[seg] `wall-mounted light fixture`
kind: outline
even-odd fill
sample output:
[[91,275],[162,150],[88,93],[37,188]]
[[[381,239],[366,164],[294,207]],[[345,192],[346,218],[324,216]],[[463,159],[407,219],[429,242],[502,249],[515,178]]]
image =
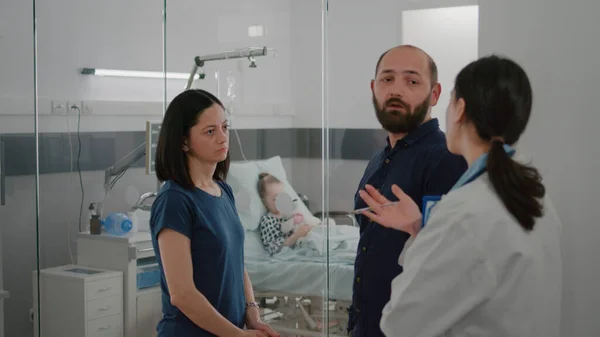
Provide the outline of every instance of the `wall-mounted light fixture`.
[[[110,77],[117,77],[140,78],[165,78],[165,73],[156,71],[146,71],[124,70],[108,69],[86,68],[82,68],[80,73],[84,75],[90,75]],[[166,79],[188,79],[190,75],[186,73],[166,72]],[[196,74],[194,79],[198,79],[202,76],[200,74]]]
[[260,25],[254,25],[248,27],[248,36],[251,37],[261,37],[265,35],[265,33],[264,26]]

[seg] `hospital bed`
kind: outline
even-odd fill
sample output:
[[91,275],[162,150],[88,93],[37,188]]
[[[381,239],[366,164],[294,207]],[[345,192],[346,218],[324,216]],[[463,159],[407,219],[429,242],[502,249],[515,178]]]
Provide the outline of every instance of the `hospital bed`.
[[336,226],[334,219],[319,219],[312,214],[304,203],[297,202],[298,211],[302,213],[307,223],[320,224],[312,230],[326,240],[323,244],[324,250],[330,249],[328,254],[306,254],[306,251],[288,249],[271,257],[263,247],[258,230],[260,218],[266,211],[258,195],[257,186],[259,173],[267,172],[277,177],[284,185],[284,189],[294,200],[302,200],[289,182],[280,157],[278,156],[265,160],[242,162],[235,162],[231,164],[227,180],[233,189],[240,218],[245,229],[245,265],[253,284],[256,298],[271,309],[283,313],[280,327],[277,322],[271,324],[285,332],[290,320],[300,320],[300,324],[293,326],[295,335],[305,336],[320,335],[315,331],[322,330],[320,325],[325,307],[329,313],[330,336],[337,334],[344,335],[347,319],[347,308],[351,302],[354,271],[354,262],[359,236],[358,227],[342,225]]

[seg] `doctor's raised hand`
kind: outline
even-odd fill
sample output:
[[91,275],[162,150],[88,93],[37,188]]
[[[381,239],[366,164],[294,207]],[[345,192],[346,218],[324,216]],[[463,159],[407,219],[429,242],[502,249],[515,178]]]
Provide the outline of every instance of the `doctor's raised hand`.
[[391,189],[393,194],[398,198],[398,202],[389,206],[383,206],[391,202],[371,185],[366,185],[364,190],[358,191],[361,197],[370,208],[370,210],[366,210],[362,212],[363,215],[385,227],[402,231],[414,236],[419,232],[422,215],[417,204],[405,193],[398,186],[394,184]]

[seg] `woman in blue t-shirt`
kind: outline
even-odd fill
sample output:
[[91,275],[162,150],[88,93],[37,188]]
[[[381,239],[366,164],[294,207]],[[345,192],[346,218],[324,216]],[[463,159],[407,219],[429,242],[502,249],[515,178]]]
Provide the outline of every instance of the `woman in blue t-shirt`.
[[203,90],[188,90],[175,97],[169,105],[163,120],[157,145],[155,166],[158,180],[164,183],[152,207],[150,223],[153,243],[161,272],[162,305],[163,317],[157,327],[159,337],[184,337],[219,336],[236,337],[257,336],[280,336],[261,320],[249,277],[244,267],[244,255],[243,251],[244,233],[235,205],[232,189],[225,181],[229,166],[229,127],[222,103],[213,95]]

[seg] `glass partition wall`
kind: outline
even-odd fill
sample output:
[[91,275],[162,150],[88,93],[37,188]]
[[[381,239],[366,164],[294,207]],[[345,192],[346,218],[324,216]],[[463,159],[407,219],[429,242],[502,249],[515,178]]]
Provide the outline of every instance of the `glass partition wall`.
[[[351,295],[352,263],[347,259],[337,264],[336,274],[331,274],[327,248],[330,227],[323,217],[326,202],[324,185],[327,159],[324,139],[324,63],[323,34],[325,17],[321,0],[296,1],[290,0],[233,0],[210,3],[190,1],[167,2],[166,39],[166,63],[168,72],[187,73],[196,68],[197,77],[189,83],[190,87],[209,91],[219,98],[225,106],[230,126],[230,146],[231,164],[227,181],[232,187],[245,234],[244,252],[246,268],[264,319],[284,336],[322,336],[339,332],[344,335],[346,313],[332,319],[336,311],[342,312]],[[168,101],[180,93],[186,81],[167,81],[166,92]],[[289,197],[290,209],[281,209],[272,203],[276,194],[282,191]],[[329,290],[333,288],[338,290],[329,302]],[[289,220],[295,212],[302,216]],[[265,194],[258,193],[263,186]]]
[[[147,210],[138,214],[133,212],[146,192],[157,192],[157,181],[154,174],[147,174],[145,165],[146,121],[161,121],[164,109],[166,85],[164,75],[165,49],[164,23],[165,5],[164,0],[104,1],[78,1],[66,0],[57,2],[36,1],[38,102],[39,174],[39,294],[34,290],[32,305],[40,328],[36,336],[154,336],[161,313],[161,298],[156,276],[157,268],[147,224]],[[90,218],[95,213],[101,221],[114,213],[122,213],[130,218],[134,227],[128,234],[112,237],[106,233],[95,235],[90,234]],[[152,204],[149,198],[144,204]]]
[[[327,104],[325,128],[329,140],[325,174],[328,188],[325,195],[328,202],[327,213],[339,222],[348,222],[346,212],[354,207],[356,193],[370,160],[376,152],[384,150],[388,144],[386,138],[388,134],[382,127],[375,112],[373,94],[370,85],[375,76],[377,62],[385,51],[398,45],[409,44],[421,48],[431,56],[437,64],[439,81],[442,89],[438,102],[431,107],[431,116],[438,121],[441,131],[445,130],[445,114],[456,75],[462,67],[478,57],[478,0],[457,0],[439,1],[435,0],[409,1],[382,0],[376,1],[345,0],[328,0],[326,35],[327,84],[326,91]],[[398,270],[399,251],[392,252],[394,246],[402,249],[403,242],[394,238],[393,232],[377,230],[378,225],[363,218],[361,223],[354,223],[368,233],[351,256],[356,259],[357,268],[354,274],[347,275],[343,286],[330,282],[328,290],[331,297],[336,291],[336,287],[346,287],[350,291],[355,290],[354,317],[368,336],[379,326],[373,311],[367,315],[362,311],[365,306],[374,311],[382,310],[388,299],[392,278],[389,271]],[[372,163],[369,172],[379,167],[367,180],[383,193],[389,192],[393,177],[399,174],[385,168],[389,160],[402,160],[399,150],[387,153],[385,161]],[[344,250],[334,247],[328,258],[330,270],[336,267],[334,263]],[[329,243],[335,247],[335,234],[330,232]],[[400,83],[400,77],[396,77],[393,84]],[[408,165],[404,171],[414,171]],[[417,191],[426,189],[414,186]],[[397,90],[398,95],[407,93]]]
[[[455,73],[477,54],[477,1],[457,1],[441,9],[436,1],[413,2],[377,1],[377,6],[360,0],[331,0],[127,1],[72,1],[46,2],[9,0],[0,5],[0,49],[4,60],[0,65],[0,336],[52,336],[59,335],[154,336],[162,313],[156,261],[148,231],[149,208],[159,188],[153,166],[155,138],[168,102],[187,88],[208,90],[223,102],[230,125],[229,146],[231,161],[227,182],[233,188],[237,209],[244,228],[244,260],[264,320],[286,336],[344,336],[355,284],[354,263],[358,248],[359,228],[354,218],[346,215],[353,208],[356,189],[371,155],[386,145],[385,135],[374,114],[369,86],[379,54],[396,44],[411,43],[428,51],[438,64],[444,95],[432,112],[444,129],[444,111]],[[125,236],[91,235],[90,219],[95,213],[100,220],[114,213],[122,213],[132,220],[133,227]],[[266,172],[281,182],[272,186],[258,178]],[[270,193],[269,197],[259,194],[261,181]],[[275,194],[283,195],[275,206],[271,205]]]
[[[11,0],[0,5],[0,48],[4,61],[0,65],[0,336],[154,336],[161,316],[161,297],[156,261],[148,229],[149,210],[159,187],[153,168],[154,147],[165,109],[173,98],[186,89],[203,89],[217,96],[225,106],[230,128],[229,149],[231,161],[227,182],[232,188],[244,231],[244,260],[264,320],[285,336],[345,336],[353,288],[358,285],[353,266],[358,250],[359,226],[347,213],[353,208],[356,189],[371,155],[386,145],[386,135],[375,117],[369,85],[380,53],[403,42],[425,48],[437,62],[444,95],[432,113],[444,129],[444,111],[455,73],[477,54],[477,1],[457,1],[441,9],[436,1],[412,2],[379,1],[377,6],[360,0],[328,0],[130,1],[62,1],[50,3]],[[90,218],[103,219],[114,213],[126,214],[134,227],[125,235],[91,234]],[[258,179],[265,172],[278,180],[278,184]],[[258,193],[262,183],[267,194]],[[465,48],[450,48],[450,42]]]
[[34,1],[9,0],[0,2],[0,53],[2,60],[0,67],[0,336],[25,336],[33,334],[32,311],[32,271],[36,270],[38,261],[37,240],[38,227],[37,216],[37,153],[36,96],[36,66],[34,36]]
[[[352,259],[344,255],[334,262],[330,257],[330,235],[336,219],[328,219],[328,144],[325,70],[326,20],[324,1],[241,0],[212,2],[182,1],[72,1],[67,0],[53,3],[11,1],[2,11],[2,22],[11,26],[10,36],[0,30],[0,47],[10,62],[3,62],[1,103],[2,175],[0,294],[0,333],[9,336],[155,336],[162,305],[156,261],[148,229],[149,210],[158,188],[153,165],[155,137],[168,103],[186,88],[202,88],[217,96],[224,103],[231,126],[230,144],[231,165],[227,181],[232,187],[245,234],[244,261],[260,306],[262,319],[286,336],[319,336],[344,334],[347,305],[351,299]],[[260,173],[268,173],[279,180],[290,202],[290,210],[267,209],[267,200],[258,194]],[[92,234],[91,218],[103,219],[114,213],[124,213],[132,222],[132,229],[124,235]],[[270,228],[260,220],[269,213],[281,218],[297,214],[291,228]],[[286,238],[297,232],[294,242],[284,244],[272,238],[275,229]],[[354,229],[350,227],[336,230],[337,235],[353,235]],[[188,81],[191,70],[196,67],[192,81]]]

